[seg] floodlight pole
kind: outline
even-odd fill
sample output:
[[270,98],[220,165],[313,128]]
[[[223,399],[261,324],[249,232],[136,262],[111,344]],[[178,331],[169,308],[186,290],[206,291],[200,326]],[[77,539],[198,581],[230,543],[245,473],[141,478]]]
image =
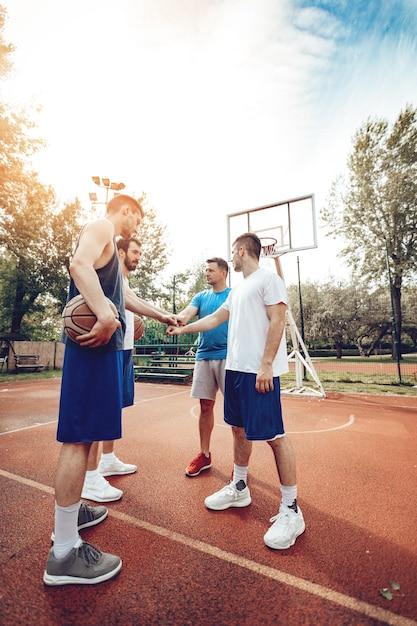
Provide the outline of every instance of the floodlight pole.
[[387,241],[385,238],[385,246],[386,262],[388,274],[390,292],[391,312],[392,327],[393,339],[397,364],[398,376],[400,384],[402,383],[400,361],[400,357],[399,342],[396,323],[395,314],[393,295],[392,288],[392,282],[390,266],[389,260],[388,247]]
[[175,315],[177,311],[176,306],[176,284],[177,280],[175,279],[177,278],[175,274],[173,277],[173,302],[172,304],[173,312]]

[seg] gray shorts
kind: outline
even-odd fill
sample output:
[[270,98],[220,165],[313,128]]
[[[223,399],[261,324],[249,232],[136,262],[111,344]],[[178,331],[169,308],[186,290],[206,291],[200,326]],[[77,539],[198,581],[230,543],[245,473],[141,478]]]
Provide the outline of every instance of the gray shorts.
[[196,360],[194,369],[191,393],[191,397],[201,399],[206,399],[215,401],[217,391],[219,388],[224,396],[225,366],[225,360]]

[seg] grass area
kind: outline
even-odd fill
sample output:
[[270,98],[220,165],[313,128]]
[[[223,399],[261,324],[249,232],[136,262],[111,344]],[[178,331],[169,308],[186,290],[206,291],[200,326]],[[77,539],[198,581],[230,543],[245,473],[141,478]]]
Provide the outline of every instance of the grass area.
[[[379,394],[404,395],[417,397],[416,381],[410,375],[403,375],[401,385],[398,381],[397,376],[378,373],[355,373],[323,371],[319,373],[320,380],[326,392]],[[12,383],[17,381],[61,378],[62,370],[47,370],[40,372],[15,373],[14,371],[0,372],[0,383]],[[281,377],[281,384],[284,389],[296,384],[294,373],[289,373]],[[370,363],[370,358],[344,357],[342,361]],[[406,356],[402,362],[407,363],[417,363],[417,356]],[[372,362],[386,362],[386,357],[371,357]],[[316,383],[307,375],[306,385],[314,388]],[[341,363],[338,359],[326,358],[319,361]],[[140,364],[142,359],[136,359],[136,364]]]
[[[416,382],[411,379],[411,376],[403,377],[400,385],[396,376],[384,375],[369,373],[325,372],[318,372],[322,386],[326,392],[375,394],[404,395],[417,397],[417,389]],[[290,373],[281,377],[281,387],[288,388],[295,384],[295,377],[294,373]],[[308,374],[305,380],[306,386],[316,388],[315,383]]]
[[60,379],[62,374],[62,370],[46,370],[39,372],[21,372],[17,373],[12,370],[0,372],[0,383],[12,382],[28,380],[49,379],[58,378]]
[[[382,355],[380,356],[361,357],[357,356],[343,356],[342,359],[338,359],[335,357],[312,357],[312,362],[338,363],[342,363],[346,362],[353,363],[362,363],[369,364],[382,363],[386,364],[387,362],[395,364],[398,362],[394,359],[393,359],[388,355]],[[409,355],[405,355],[400,361],[400,364],[417,364],[417,354],[413,354]]]

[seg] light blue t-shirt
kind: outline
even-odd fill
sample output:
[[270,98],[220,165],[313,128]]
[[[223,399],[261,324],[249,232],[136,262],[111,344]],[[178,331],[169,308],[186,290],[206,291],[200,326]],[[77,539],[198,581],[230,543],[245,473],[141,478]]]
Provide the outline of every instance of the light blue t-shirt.
[[[226,358],[227,346],[228,322],[224,322],[215,328],[211,330],[200,333],[199,340],[199,344],[196,355],[196,360],[221,360]],[[227,288],[221,292],[215,292],[211,290],[202,291],[195,295],[190,304],[198,309],[198,317],[202,318],[216,311],[226,300],[231,289]]]

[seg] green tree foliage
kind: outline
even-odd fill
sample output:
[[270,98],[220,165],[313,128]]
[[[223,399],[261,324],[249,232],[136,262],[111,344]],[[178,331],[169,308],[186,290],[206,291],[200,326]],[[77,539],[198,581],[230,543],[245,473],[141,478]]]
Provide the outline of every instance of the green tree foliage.
[[141,297],[150,302],[157,303],[163,298],[163,287],[160,282],[160,275],[168,263],[169,247],[166,234],[166,225],[162,224],[157,218],[154,208],[147,206],[146,194],[143,194],[139,200],[144,208],[145,216],[140,227],[139,237],[142,244],[142,253],[141,260],[136,271],[131,273],[129,279],[131,288]]
[[193,265],[190,271],[190,276],[188,294],[187,293],[188,302],[184,305],[186,306],[196,294],[202,291],[206,290],[210,288],[207,283],[206,274],[206,263],[201,262]]
[[177,312],[179,312],[189,305],[192,299],[196,294],[209,288],[210,288],[207,283],[205,271],[206,264],[202,262],[196,262],[185,272],[176,277],[179,287],[177,290],[176,299],[176,306]]
[[356,133],[353,140],[353,150],[348,159],[348,178],[340,177],[333,182],[327,205],[320,214],[328,227],[328,234],[339,236],[348,243],[340,253],[352,268],[356,277],[379,285],[387,283],[387,256],[389,261],[396,325],[401,347],[402,325],[402,314],[401,297],[403,284],[415,284],[417,265],[417,109],[409,105],[400,114],[391,128],[386,120],[367,120]]
[[[180,312],[189,304],[196,293],[208,288],[205,273],[205,263],[195,263],[190,269],[171,277],[169,282],[165,283],[159,300],[159,304],[168,311],[173,311]],[[186,335],[169,339],[166,335],[166,326],[152,320],[147,320],[145,324],[146,328],[143,342],[148,343],[175,343],[184,344],[188,347],[196,341],[198,334]]]
[[[68,273],[69,259],[76,241],[83,212],[78,200],[63,207],[58,207],[52,187],[42,185],[36,173],[31,170],[31,158],[45,143],[34,135],[34,125],[25,109],[11,108],[0,96],[0,330],[15,332],[24,332],[33,338],[51,339],[51,335],[59,336],[59,314],[65,302],[69,278]],[[146,194],[141,197],[146,213],[141,229],[143,257],[138,271],[132,279],[132,285],[144,299],[156,302],[161,295],[161,287],[158,283],[158,276],[167,264],[169,251],[166,244],[165,227],[156,218],[154,210],[146,206]],[[11,56],[13,45],[4,43],[3,32],[6,11],[0,7],[0,78],[5,78],[12,67]]]
[[[39,335],[39,320],[45,321],[45,311],[53,306],[58,310],[62,309],[68,283],[68,259],[75,241],[75,234],[78,229],[77,221],[82,213],[78,201],[60,210],[57,206],[53,188],[41,184],[36,173],[31,170],[31,157],[44,143],[32,135],[34,125],[26,114],[13,110],[1,97],[0,104],[0,280],[1,330],[19,334],[23,329],[31,336],[36,324]],[[5,70],[11,66],[9,55],[13,48],[3,43],[3,33],[5,13],[0,6],[0,73],[4,76]]]
[[191,301],[195,294],[208,288],[205,273],[205,263],[201,262],[196,262],[188,269],[171,276],[169,280],[164,283],[164,288],[161,303],[162,306],[168,310],[178,313],[184,309]]
[[[78,222],[82,211],[78,201],[66,206],[61,210],[57,207],[52,188],[43,186],[33,173],[25,180],[8,185],[8,194],[3,193],[0,208],[1,223],[0,228],[0,268],[2,269],[0,283],[0,294],[3,300],[3,328],[13,333],[21,333],[23,318],[32,314],[37,318],[42,317],[46,307],[51,308],[54,301],[57,315],[65,302],[68,285],[68,264],[79,227]],[[32,336],[30,323],[26,319],[25,332]]]
[[[337,358],[342,358],[342,348],[350,343],[355,334],[354,328],[360,316],[360,300],[354,286],[330,280],[321,285],[317,283],[309,283],[303,287],[302,293],[305,336],[309,340],[318,338],[335,348]],[[297,305],[294,312],[299,318],[299,309]]]
[[[392,345],[391,307],[388,286],[371,288],[361,283],[337,282],[330,279],[322,282],[309,282],[301,285],[302,303],[304,326],[304,340],[308,349],[332,348],[336,350],[336,355],[341,358],[345,348],[356,347],[361,356],[369,356],[379,351],[382,346]],[[404,345],[408,350],[417,350],[417,297],[415,289],[411,287],[403,287],[403,322]],[[298,285],[289,285],[288,290],[289,302],[297,326],[301,330],[300,302]]]
[[417,292],[414,286],[403,288],[402,301],[403,323],[403,336],[405,336],[409,345],[417,349]]

